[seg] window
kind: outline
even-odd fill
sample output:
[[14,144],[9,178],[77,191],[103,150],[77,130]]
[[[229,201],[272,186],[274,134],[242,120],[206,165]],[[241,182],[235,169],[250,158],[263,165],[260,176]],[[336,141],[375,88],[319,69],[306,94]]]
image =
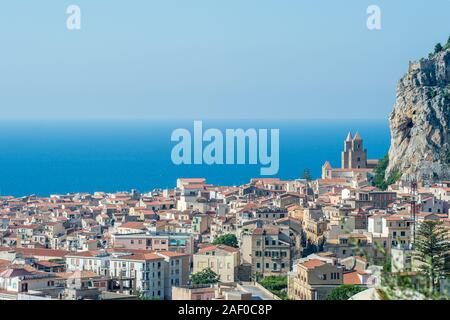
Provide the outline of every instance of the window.
[[259,269],[260,269],[261,265],[260,263],[256,263],[256,268]]

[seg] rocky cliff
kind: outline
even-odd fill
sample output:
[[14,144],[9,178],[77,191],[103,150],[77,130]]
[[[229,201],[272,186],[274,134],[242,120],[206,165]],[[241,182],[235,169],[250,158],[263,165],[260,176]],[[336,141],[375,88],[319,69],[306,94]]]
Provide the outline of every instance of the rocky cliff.
[[419,180],[433,181],[445,179],[450,179],[450,48],[448,44],[443,50],[417,62],[410,63],[408,73],[398,82],[396,102],[389,118],[391,134],[391,146],[389,152],[389,163],[386,173],[386,177],[400,171],[403,179],[415,178]]

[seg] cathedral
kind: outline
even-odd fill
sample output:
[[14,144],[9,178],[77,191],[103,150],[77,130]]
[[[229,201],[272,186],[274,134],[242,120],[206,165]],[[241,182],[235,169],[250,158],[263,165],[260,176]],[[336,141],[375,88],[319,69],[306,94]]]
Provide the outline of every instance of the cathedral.
[[367,179],[367,175],[370,174],[378,162],[378,160],[367,160],[367,150],[363,146],[363,140],[357,132],[353,138],[351,132],[349,132],[344,142],[344,149],[341,154],[341,168],[332,168],[331,164],[327,161],[325,163],[322,167],[322,179],[333,179],[337,178],[350,179],[358,176],[364,179]]
[[363,148],[363,141],[358,132],[353,139],[351,132],[349,132],[345,141],[344,142],[344,151],[342,152],[341,169],[354,169],[367,168],[367,150]]

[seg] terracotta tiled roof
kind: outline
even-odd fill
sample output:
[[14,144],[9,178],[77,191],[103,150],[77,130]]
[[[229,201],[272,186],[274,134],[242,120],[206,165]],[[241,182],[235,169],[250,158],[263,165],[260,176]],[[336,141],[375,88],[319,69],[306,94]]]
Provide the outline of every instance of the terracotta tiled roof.
[[350,272],[344,273],[343,278],[343,283],[347,285],[353,284],[351,285],[357,285],[362,284],[359,276],[357,271],[354,271]]
[[201,254],[204,253],[217,250],[222,250],[227,252],[232,253],[239,251],[239,249],[229,246],[222,244],[218,245],[210,245],[202,248],[197,252]]
[[147,229],[146,228],[142,222],[127,222],[119,226],[119,228],[138,229],[141,230]]
[[312,269],[316,267],[321,266],[327,263],[323,261],[318,259],[312,259],[302,263],[300,264],[304,266],[304,267],[308,269]]
[[25,248],[13,247],[15,248],[9,247],[0,247],[0,251],[15,251],[24,255],[29,256],[36,256],[59,257],[61,258],[66,256],[66,255],[70,253],[69,251],[61,250],[45,249]]

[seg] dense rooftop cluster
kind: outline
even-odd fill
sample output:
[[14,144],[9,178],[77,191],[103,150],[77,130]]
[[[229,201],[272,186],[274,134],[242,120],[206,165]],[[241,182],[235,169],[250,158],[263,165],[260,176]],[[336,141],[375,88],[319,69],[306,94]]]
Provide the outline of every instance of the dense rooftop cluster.
[[[450,180],[427,185],[419,184],[413,191],[410,183],[400,180],[383,191],[373,186],[373,167],[367,166],[368,161],[349,164],[345,152],[346,168],[332,169],[328,162],[324,165],[322,178],[314,180],[296,179],[256,178],[241,186],[219,186],[208,184],[204,178],[179,178],[174,189],[156,190],[142,194],[137,191],[111,193],[97,192],[93,194],[83,193],[50,196],[0,197],[0,299],[277,299],[281,295],[294,299],[325,299],[332,289],[345,284],[358,286],[364,289],[375,287],[379,283],[381,267],[391,260],[392,272],[415,272],[415,266],[411,253],[415,227],[428,220],[439,221],[449,230]],[[285,279],[286,288],[277,288],[277,296],[253,280]],[[412,214],[413,205],[416,213],[414,222]]]

